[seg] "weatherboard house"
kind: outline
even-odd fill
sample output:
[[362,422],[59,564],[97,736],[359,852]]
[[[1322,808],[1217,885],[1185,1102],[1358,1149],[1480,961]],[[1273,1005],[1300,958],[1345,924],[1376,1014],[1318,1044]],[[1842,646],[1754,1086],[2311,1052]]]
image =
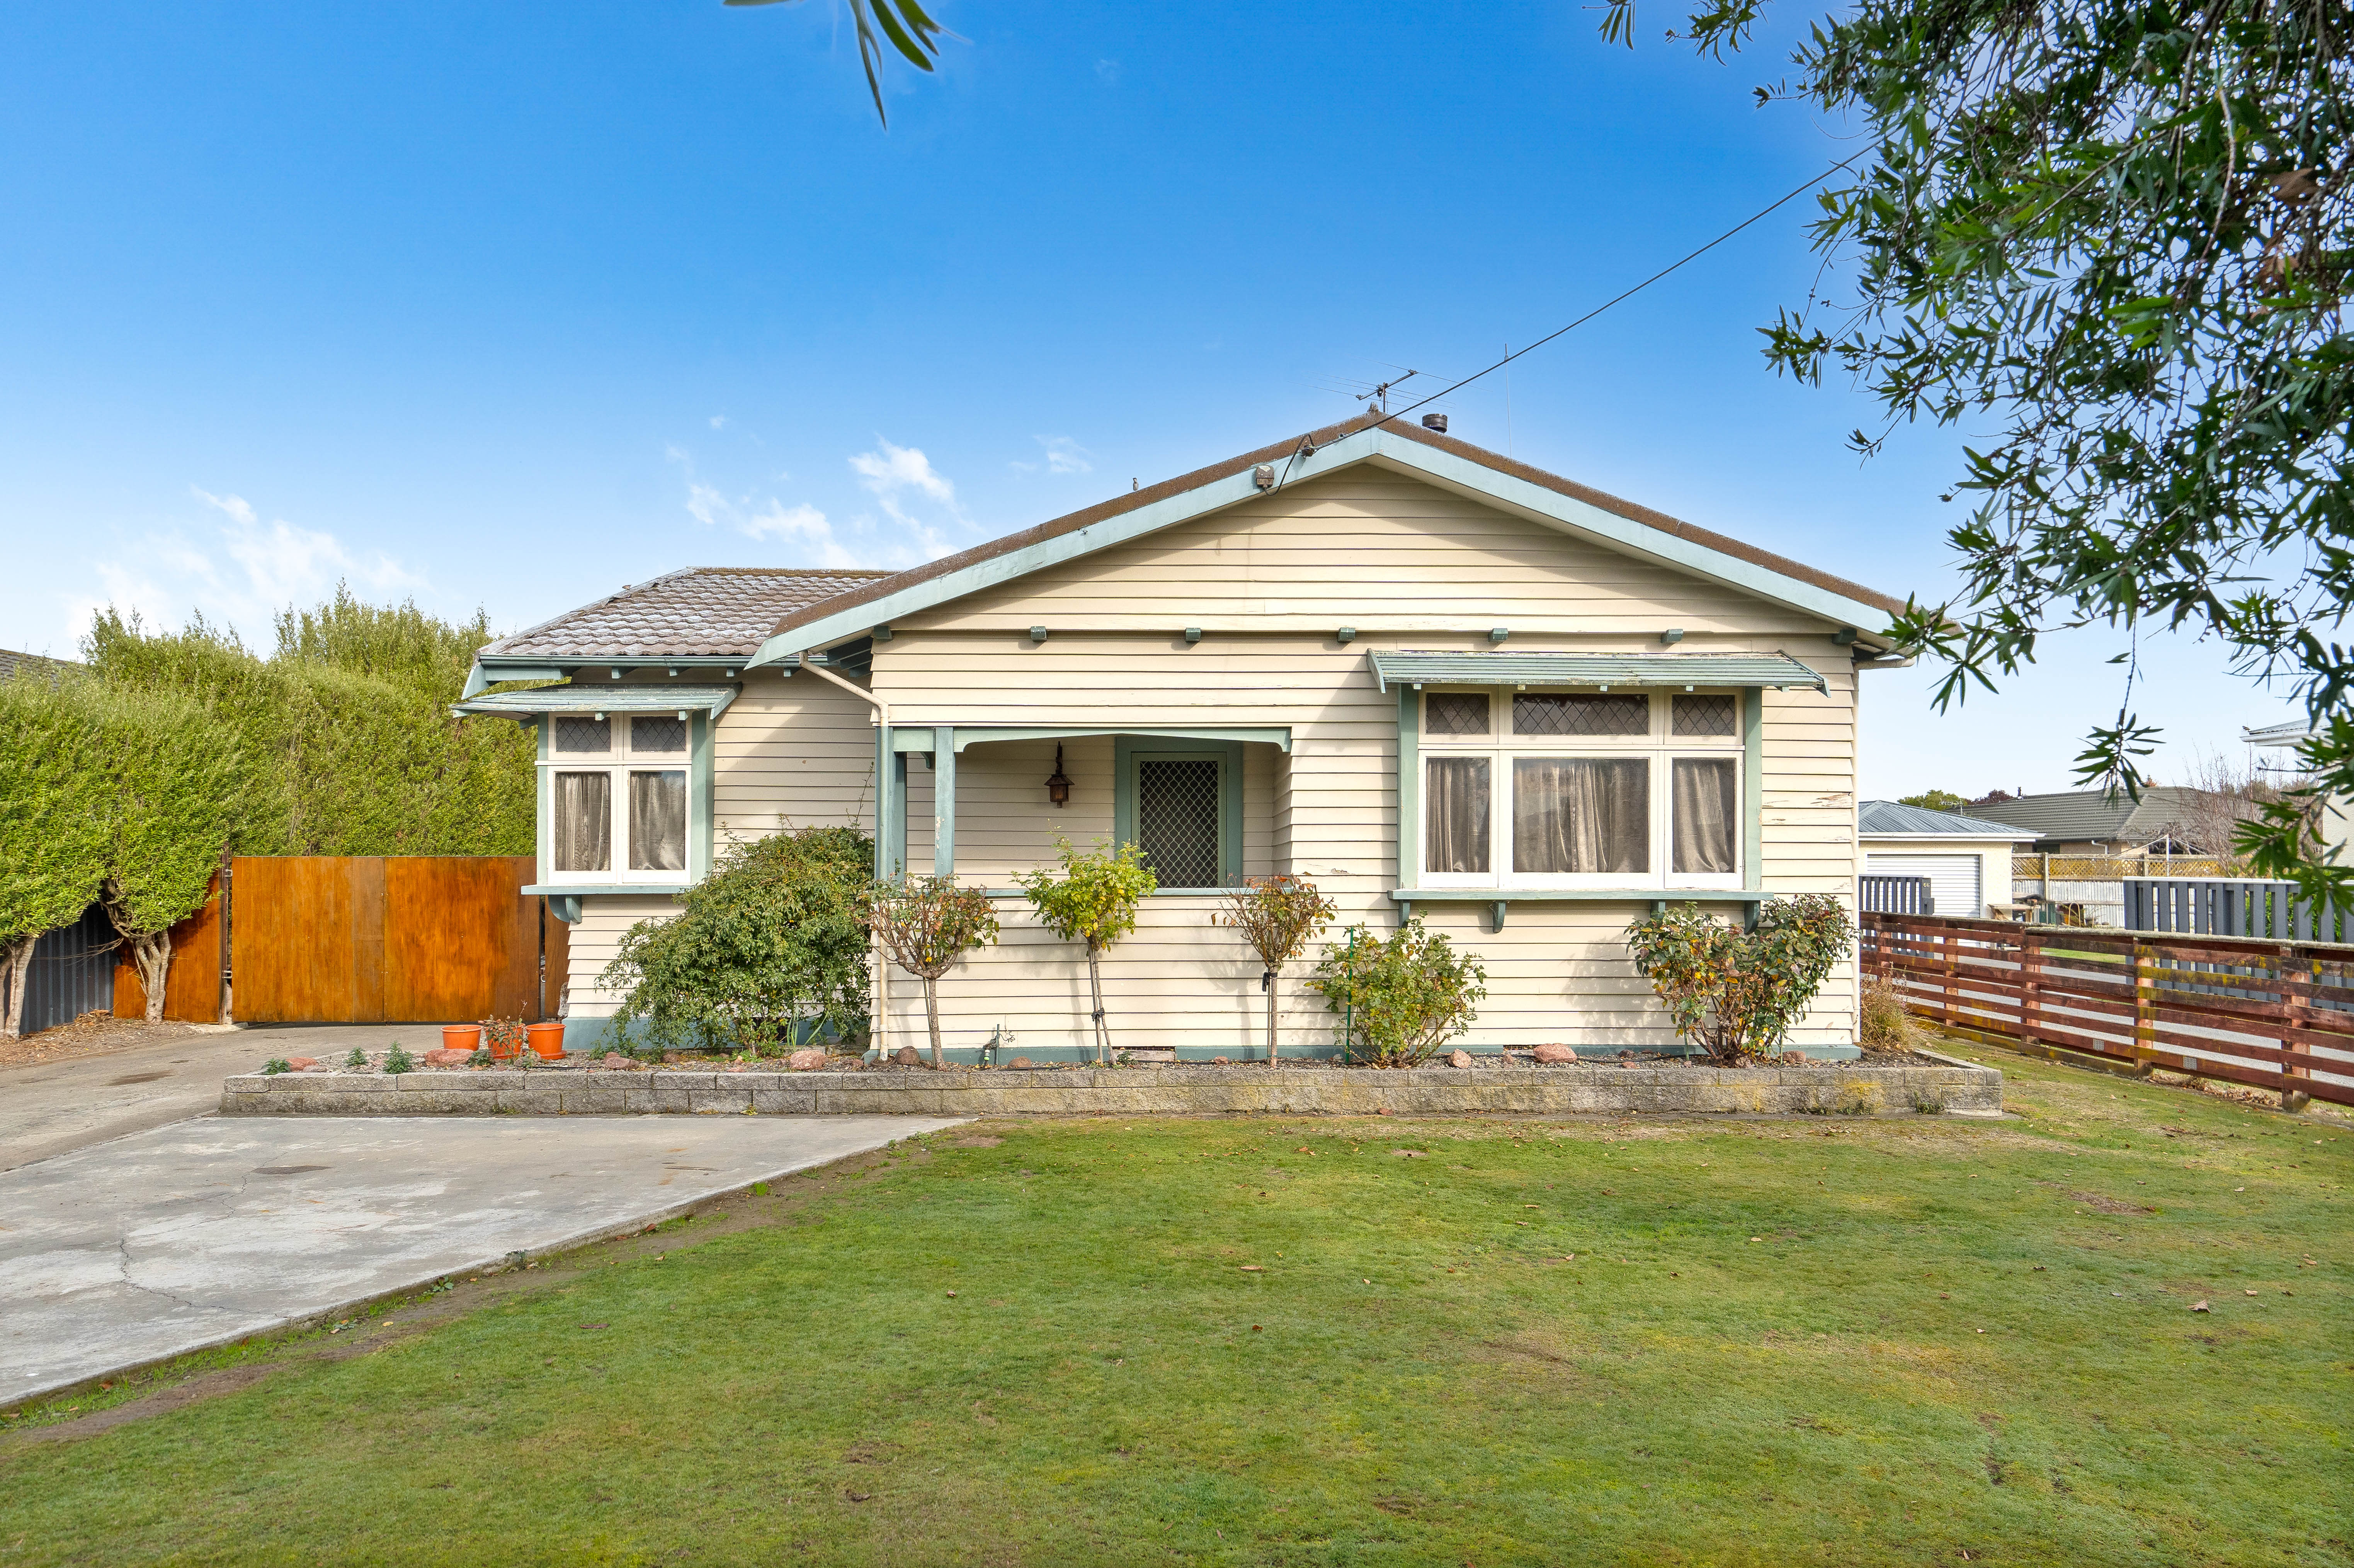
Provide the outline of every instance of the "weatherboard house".
[[[576,1045],[599,1040],[618,1001],[599,980],[623,931],[665,915],[729,840],[811,824],[855,823],[876,834],[880,871],[951,874],[996,897],[1004,937],[941,983],[944,1042],[966,1062],[989,1044],[1044,1063],[1082,1056],[1090,1039],[1084,957],[1039,927],[1013,882],[1070,842],[1138,842],[1162,885],[1104,968],[1116,1046],[1183,1060],[1264,1055],[1260,966],[1231,928],[1213,923],[1222,888],[1278,872],[1310,876],[1351,923],[1385,933],[1416,915],[1484,962],[1490,991],[1466,1044],[1474,1049],[1561,1041],[1588,1053],[1673,1046],[1672,1030],[1622,942],[1628,920],[1674,900],[1738,917],[1775,895],[1854,894],[1860,864],[1856,771],[1860,673],[1902,662],[1883,632],[1894,599],[1443,435],[1366,418],[1253,451],[909,570],[684,569],[628,589],[484,648],[461,707],[534,724],[539,736],[538,884],[571,927],[567,1012]],[[1851,954],[1792,1037],[1815,1055],[1852,1055],[1857,980]],[[1285,1054],[1329,1054],[1335,1022],[1293,974],[1279,1026]],[[923,1042],[920,987],[880,976],[880,1045]]]

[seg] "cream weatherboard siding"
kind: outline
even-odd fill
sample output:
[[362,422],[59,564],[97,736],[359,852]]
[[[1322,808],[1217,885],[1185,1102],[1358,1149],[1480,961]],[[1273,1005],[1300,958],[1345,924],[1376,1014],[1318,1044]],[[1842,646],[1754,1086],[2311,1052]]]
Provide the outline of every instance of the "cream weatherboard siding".
[[[1824,673],[1830,690],[1764,693],[1760,875],[1766,892],[1854,894],[1857,678],[1832,625],[1719,583],[1628,557],[1379,466],[1365,465],[899,619],[876,647],[873,684],[895,727],[1288,728],[1292,747],[1244,746],[1244,870],[1308,874],[1342,909],[1331,936],[1356,922],[1384,937],[1397,927],[1397,695],[1377,690],[1365,656],[1373,649],[1485,652],[1500,626],[1513,652],[1657,652],[1663,630],[1682,630],[1676,652],[1783,651]],[[1486,964],[1490,994],[1466,1043],[1476,1048],[1562,1041],[1590,1052],[1668,1045],[1673,1038],[1649,987],[1632,972],[1620,934],[1643,904],[1515,903],[1497,933],[1483,904],[1423,904],[1426,921]],[[747,833],[804,821],[874,821],[874,735],[865,705],[805,674],[785,681],[756,673],[717,731],[716,795],[721,825]],[[1257,960],[1215,916],[1214,895],[1157,896],[1104,964],[1108,1010],[1117,1042],[1247,1058],[1261,1054],[1264,1012]],[[1047,802],[1053,739],[972,740],[958,758],[957,872],[968,885],[997,888],[1052,857],[1057,833],[1083,845],[1112,834],[1115,742],[1103,733],[1064,742],[1070,804]],[[940,983],[944,1044],[1055,1059],[1087,1046],[1084,954],[1044,934],[1020,897],[1000,897],[1002,944],[971,956]],[[594,898],[575,938],[575,1009],[610,1007],[581,983],[639,911]],[[1286,1052],[1330,1047],[1334,1028],[1299,964],[1284,977],[1281,1029]],[[1796,1033],[1796,1044],[1841,1047],[1852,1041],[1855,987],[1851,956]],[[908,866],[931,869],[934,770],[916,753],[907,768]],[[896,974],[883,1044],[922,1044],[926,1035],[918,985]]]

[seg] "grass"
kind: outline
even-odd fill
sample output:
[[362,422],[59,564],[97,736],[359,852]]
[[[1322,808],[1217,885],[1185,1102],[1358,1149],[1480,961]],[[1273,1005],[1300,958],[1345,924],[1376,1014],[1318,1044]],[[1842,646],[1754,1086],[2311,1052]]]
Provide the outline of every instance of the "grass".
[[440,1297],[422,1328],[403,1308],[322,1351],[318,1334],[288,1344],[244,1386],[82,1436],[92,1416],[0,1440],[0,1563],[2347,1563],[2349,1181],[2354,1141],[2344,1126],[2003,1056],[2020,1124],[1920,1119],[1584,1123],[1310,1120],[1058,1122],[960,1128],[684,1224]]

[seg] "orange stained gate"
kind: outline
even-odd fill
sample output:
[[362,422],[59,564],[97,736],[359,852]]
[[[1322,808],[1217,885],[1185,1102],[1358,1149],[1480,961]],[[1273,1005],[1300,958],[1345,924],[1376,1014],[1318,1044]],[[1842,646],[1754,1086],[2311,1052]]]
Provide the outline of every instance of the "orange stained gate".
[[545,910],[543,898],[522,893],[537,870],[533,856],[399,857],[268,856],[233,859],[228,903],[231,1016],[242,1022],[364,1022],[470,1021],[495,1015],[535,1021],[553,1015],[564,983],[567,932]]

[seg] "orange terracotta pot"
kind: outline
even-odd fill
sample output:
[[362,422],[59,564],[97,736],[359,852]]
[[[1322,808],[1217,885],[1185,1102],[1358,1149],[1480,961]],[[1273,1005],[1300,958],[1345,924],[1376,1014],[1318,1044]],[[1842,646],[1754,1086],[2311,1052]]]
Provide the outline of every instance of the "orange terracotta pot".
[[482,1030],[480,1025],[451,1025],[441,1028],[442,1044],[444,1049],[472,1052],[479,1048],[482,1043]]
[[565,1054],[563,1042],[565,1024],[560,1019],[531,1023],[525,1027],[532,1049],[543,1059],[557,1060]]

